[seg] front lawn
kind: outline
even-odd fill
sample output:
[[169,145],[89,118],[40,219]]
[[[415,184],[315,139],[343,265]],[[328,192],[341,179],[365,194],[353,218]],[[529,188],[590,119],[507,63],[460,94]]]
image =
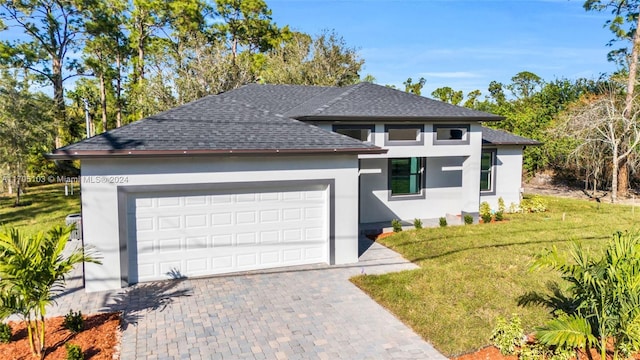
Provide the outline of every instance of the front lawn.
[[27,233],[32,234],[41,230],[48,231],[53,225],[64,225],[66,216],[70,214],[80,212],[80,192],[77,184],[75,184],[73,195],[65,196],[64,184],[50,184],[46,185],[32,186],[26,189],[26,193],[21,198],[21,206],[14,207],[15,195],[3,194],[0,198],[0,225],[20,228]]
[[529,292],[548,292],[548,284],[560,281],[557,275],[548,271],[528,272],[534,255],[555,245],[562,251],[574,240],[579,240],[591,251],[598,251],[604,247],[613,232],[631,228],[640,217],[640,206],[633,215],[631,206],[602,204],[598,211],[596,202],[550,197],[544,197],[548,202],[548,212],[536,214],[506,214],[506,222],[407,231],[379,240],[384,245],[400,253],[407,259],[419,265],[420,269],[382,275],[364,275],[353,278],[352,281],[446,355],[452,356],[472,351],[489,344],[488,339],[498,316],[520,315],[526,330],[530,331],[548,318],[548,310],[540,307],[518,305],[518,298]]

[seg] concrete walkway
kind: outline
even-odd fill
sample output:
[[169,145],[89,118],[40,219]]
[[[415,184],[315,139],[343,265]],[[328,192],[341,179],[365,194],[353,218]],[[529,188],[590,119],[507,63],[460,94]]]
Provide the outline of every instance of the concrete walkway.
[[351,277],[362,273],[373,274],[412,269],[417,267],[385,247],[362,237],[360,263],[343,266],[318,265],[279,269],[248,274],[167,281],[141,284],[117,291],[86,294],[83,289],[79,270],[68,282],[68,290],[57,299],[57,306],[49,310],[48,316],[64,315],[71,309],[85,313],[119,311],[124,313],[121,359],[446,359],[441,354],[369,297],[347,280]]

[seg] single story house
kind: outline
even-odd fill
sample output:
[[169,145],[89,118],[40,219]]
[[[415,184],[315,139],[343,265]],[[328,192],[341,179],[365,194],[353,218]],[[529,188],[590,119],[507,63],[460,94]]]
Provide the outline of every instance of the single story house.
[[503,120],[498,116],[445,103],[369,83],[361,83],[345,87],[333,87],[250,84],[222,94],[209,96],[51,152],[49,159],[81,159],[82,217],[84,244],[96,248],[103,256],[103,265],[85,264],[86,291],[112,290],[134,283],[186,276],[199,276],[313,263],[341,264],[358,262],[359,223],[387,222],[393,219],[435,218],[449,214],[477,214],[480,201],[488,201],[495,207],[499,196],[508,204],[520,200],[523,147],[538,142],[484,127],[482,123]]

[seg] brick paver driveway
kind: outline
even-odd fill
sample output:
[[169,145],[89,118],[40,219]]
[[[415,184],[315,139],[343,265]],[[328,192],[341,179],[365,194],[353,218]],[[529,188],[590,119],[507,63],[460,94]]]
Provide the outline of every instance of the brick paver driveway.
[[166,281],[142,284],[118,291],[86,294],[81,287],[78,274],[68,282],[69,290],[59,298],[57,307],[48,312],[52,315],[62,315],[73,309],[88,313],[100,311],[122,311],[124,315],[121,359],[412,359],[446,359],[425,341],[348,281],[349,277],[362,273],[374,274],[416,268],[396,253],[378,244],[362,238],[360,263],[346,266],[309,266],[274,270],[252,274]]

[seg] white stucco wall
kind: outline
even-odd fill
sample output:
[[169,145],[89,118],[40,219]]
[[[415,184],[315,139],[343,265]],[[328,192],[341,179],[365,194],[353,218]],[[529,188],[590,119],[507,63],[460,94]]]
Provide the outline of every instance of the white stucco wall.
[[522,146],[497,146],[496,151],[495,178],[495,194],[480,193],[480,201],[487,201],[493,210],[498,210],[498,198],[502,197],[508,210],[511,203],[519,204],[520,200],[522,184],[522,154],[523,150]]
[[[88,159],[82,161],[82,207],[84,244],[95,248],[102,256],[103,265],[85,264],[85,285],[88,292],[121,288],[121,255],[122,217],[118,213],[126,210],[126,206],[119,197],[118,187],[127,187],[157,185],[171,185],[210,184],[213,188],[216,183],[255,182],[257,187],[262,182],[287,181],[325,180],[333,182],[334,235],[335,241],[335,264],[358,262],[358,161],[355,155],[334,156],[295,156],[215,158],[109,159]],[[117,182],[105,182],[106,177],[111,177]]]

